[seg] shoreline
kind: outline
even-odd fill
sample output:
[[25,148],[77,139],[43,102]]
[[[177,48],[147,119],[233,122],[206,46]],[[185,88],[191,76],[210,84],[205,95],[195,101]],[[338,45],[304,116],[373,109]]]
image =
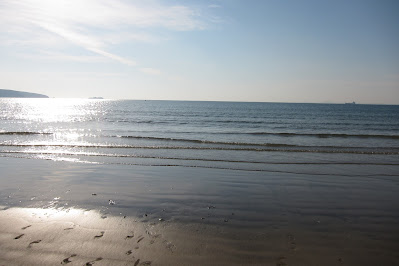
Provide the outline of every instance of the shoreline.
[[157,167],[142,167],[102,165],[91,165],[30,159],[0,158],[2,177],[0,181],[0,205],[6,206],[0,210],[0,244],[2,251],[0,258],[0,265],[83,265],[87,263],[98,265],[311,265],[398,265],[399,229],[397,224],[399,205],[399,185],[395,177],[383,178],[310,176],[293,174],[263,173],[243,173],[237,171]]

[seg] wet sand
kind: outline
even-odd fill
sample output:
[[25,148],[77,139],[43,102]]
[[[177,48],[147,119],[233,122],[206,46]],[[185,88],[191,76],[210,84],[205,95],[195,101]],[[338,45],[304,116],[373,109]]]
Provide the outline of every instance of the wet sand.
[[277,173],[264,173],[171,167],[146,167],[95,165],[12,158],[0,158],[1,175],[0,186],[0,203],[3,207],[0,211],[0,265],[252,265],[399,265],[399,181],[393,169],[388,169],[391,175],[355,176],[302,175]]

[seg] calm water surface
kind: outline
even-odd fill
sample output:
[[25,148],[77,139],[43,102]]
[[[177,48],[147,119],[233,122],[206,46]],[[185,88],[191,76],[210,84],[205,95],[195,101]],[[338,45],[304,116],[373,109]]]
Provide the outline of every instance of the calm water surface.
[[[195,102],[173,101],[133,101],[66,99],[0,99],[0,155],[8,157],[18,157],[80,162],[83,163],[178,166],[242,170],[315,174],[360,175],[368,174],[397,175],[399,162],[399,106],[371,105],[268,103]],[[348,165],[357,165],[362,167],[352,167],[348,170]]]

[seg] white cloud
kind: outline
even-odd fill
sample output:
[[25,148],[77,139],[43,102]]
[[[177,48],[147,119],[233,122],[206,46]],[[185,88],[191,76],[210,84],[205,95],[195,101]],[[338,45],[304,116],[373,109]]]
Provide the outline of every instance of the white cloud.
[[138,64],[135,61],[128,59],[122,57],[111,53],[109,53],[103,50],[93,47],[89,47],[87,48],[90,52],[91,51],[104,56],[108,58],[113,59],[122,63],[130,66],[134,66]]
[[159,70],[154,68],[140,68],[140,71],[147,74],[154,75],[160,75],[163,73]]
[[165,36],[158,36],[139,31],[137,32],[122,31],[118,32],[106,33],[101,36],[101,39],[108,45],[113,45],[123,43],[128,43],[126,42],[133,43],[141,42],[144,43],[157,43],[170,39]]
[[[199,12],[189,7],[180,5],[172,6],[167,6],[155,3],[154,1],[125,1],[115,0],[111,1],[101,0],[22,0],[18,1],[8,0],[4,0],[0,3],[3,19],[12,20],[27,21],[38,20],[48,22],[54,22],[68,24],[83,25],[91,27],[106,28],[110,29],[123,26],[146,27],[156,27],[167,28],[173,30],[188,30],[203,29],[206,24],[199,15]],[[7,15],[7,14],[18,15],[17,17]]]
[[[45,48],[56,50],[59,44],[64,46],[68,43],[85,49],[94,53],[131,66],[138,64],[130,58],[109,52],[111,46],[125,41],[148,42],[154,42],[161,39],[143,31],[150,28],[178,31],[203,30],[207,26],[204,18],[200,16],[200,12],[190,7],[181,5],[167,6],[154,1],[88,0],[21,0],[17,1],[11,0],[1,0],[0,5],[0,34],[4,36],[0,40],[1,44],[32,46],[31,48],[41,49]],[[152,68],[143,68],[145,72],[157,72],[148,70]]]
[[107,59],[102,56],[98,55],[72,55],[64,53],[59,52],[45,51],[46,50],[33,54],[20,54],[19,56],[23,58],[33,59],[59,61],[70,61],[77,62],[90,63],[94,63],[105,62]]

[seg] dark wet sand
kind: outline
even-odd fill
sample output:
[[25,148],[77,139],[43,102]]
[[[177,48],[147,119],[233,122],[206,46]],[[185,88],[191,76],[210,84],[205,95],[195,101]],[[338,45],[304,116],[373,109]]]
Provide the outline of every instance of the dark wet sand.
[[170,167],[145,167],[113,165],[90,165],[62,162],[8,158],[0,158],[1,179],[0,184],[0,205],[4,206],[0,212],[0,265],[239,265],[399,265],[399,181],[394,169],[386,169],[391,175],[353,176],[305,175]]

